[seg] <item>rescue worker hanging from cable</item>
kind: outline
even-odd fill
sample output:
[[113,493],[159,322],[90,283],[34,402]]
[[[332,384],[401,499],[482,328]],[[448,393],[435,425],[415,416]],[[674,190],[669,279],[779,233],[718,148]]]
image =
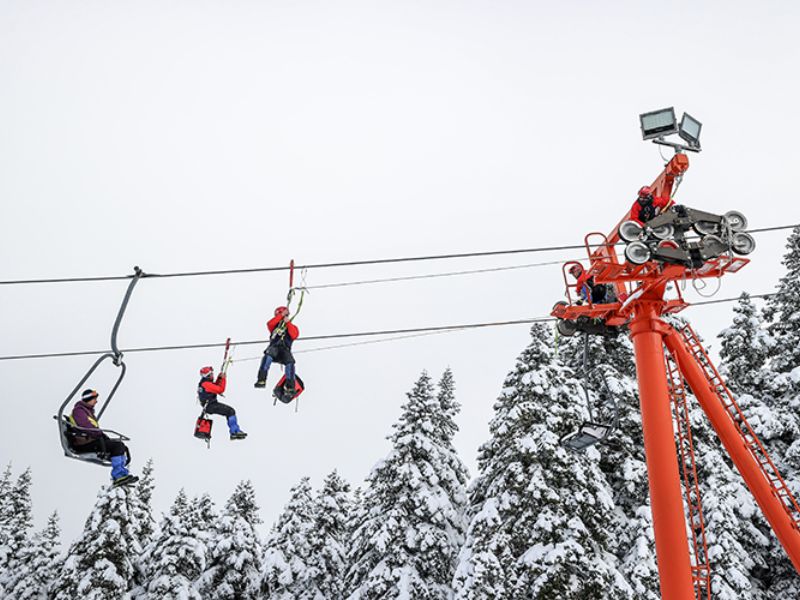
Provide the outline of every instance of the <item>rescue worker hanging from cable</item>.
[[275,309],[273,318],[266,323],[270,334],[270,341],[262,359],[254,388],[265,388],[268,373],[270,366],[274,362],[285,366],[285,377],[284,388],[286,395],[290,398],[296,394],[296,376],[295,361],[291,351],[292,343],[299,335],[299,329],[291,322],[288,306],[280,306]]
[[630,218],[642,225],[653,218],[669,206],[670,201],[670,197],[654,197],[652,190],[649,186],[642,186],[639,191],[637,198],[632,207],[630,213]]
[[238,423],[236,412],[234,408],[217,400],[217,395],[225,393],[226,383],[226,376],[225,372],[220,372],[215,382],[214,377],[213,367],[207,366],[200,369],[201,380],[198,386],[198,399],[202,406],[205,414],[217,414],[226,417],[231,440],[239,440],[247,437],[247,433],[243,432]]

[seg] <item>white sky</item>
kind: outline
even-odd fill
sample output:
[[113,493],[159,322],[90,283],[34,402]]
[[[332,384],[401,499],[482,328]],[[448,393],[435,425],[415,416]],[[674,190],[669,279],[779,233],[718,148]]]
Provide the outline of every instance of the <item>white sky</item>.
[[[678,197],[682,203],[715,212],[739,208],[756,228],[800,221],[793,188],[799,156],[797,5],[783,2],[561,2],[0,2],[0,192],[2,219],[0,279],[131,273],[134,264],[152,273],[319,262],[579,243],[587,231],[608,230],[629,206],[638,187],[653,180],[662,167],[657,148],[640,141],[637,113],[672,105],[703,120],[703,154],[695,156]],[[527,326],[451,334],[298,356],[298,371],[308,384],[298,415],[253,388],[256,362],[234,364],[228,398],[250,436],[244,443],[230,443],[219,418],[211,452],[190,435],[198,409],[194,395],[200,366],[221,361],[217,350],[128,354],[129,375],[102,423],[131,435],[135,471],[151,456],[157,464],[156,513],[167,508],[182,485],[190,494],[208,490],[221,504],[242,477],[254,480],[267,525],[275,519],[296,480],[309,474],[316,486],[333,467],[357,483],[383,454],[401,403],[422,368],[436,377],[451,365],[463,407],[457,444],[472,471],[503,378],[527,340]],[[563,292],[557,266],[496,274],[316,291],[309,296],[297,325],[308,335],[544,316]],[[6,409],[0,424],[0,462],[33,467],[37,527],[55,507],[63,514],[66,540],[76,536],[108,471],[62,458],[52,414],[94,359],[83,357],[0,363]],[[286,274],[141,281],[119,336],[121,347],[264,338],[266,319],[286,295]],[[105,348],[125,282],[1,287],[0,292],[0,355]],[[312,271],[307,284],[528,263],[576,256],[556,253],[478,260]],[[722,297],[770,291],[781,274],[785,232],[760,235],[752,266],[723,281]],[[686,311],[702,335],[711,339],[730,320],[730,304]],[[261,348],[240,348],[238,357],[259,356]],[[112,373],[89,384],[102,390]]]

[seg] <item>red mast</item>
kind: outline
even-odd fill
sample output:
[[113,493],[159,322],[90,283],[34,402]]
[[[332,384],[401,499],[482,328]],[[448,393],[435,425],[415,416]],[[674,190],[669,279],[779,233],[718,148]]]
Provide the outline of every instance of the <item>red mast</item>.
[[[750,252],[753,246],[741,245],[743,225],[735,216],[723,217],[674,206],[645,224],[641,233],[642,244],[653,252],[643,264],[634,264],[617,254],[621,226],[630,219],[630,211],[609,234],[591,233],[585,239],[589,263],[588,274],[594,285],[611,284],[617,294],[600,304],[587,297],[584,303],[573,301],[567,274],[571,262],[564,265],[563,272],[569,303],[558,303],[551,314],[559,319],[559,330],[568,336],[578,331],[597,332],[584,324],[600,319],[608,329],[627,325],[634,347],[661,594],[664,600],[710,599],[710,576],[702,508],[684,388],[685,379],[796,569],[800,572],[800,507],[690,327],[676,330],[660,318],[666,314],[675,313],[689,306],[682,298],[677,281],[720,277],[744,267],[749,261],[733,254]],[[678,151],[651,185],[655,197],[671,197],[674,185],[689,167],[688,156]],[[675,241],[656,240],[649,225],[665,224],[676,227]],[[701,238],[684,238],[683,233],[693,227],[701,234]],[[670,298],[664,297],[670,282],[675,294]],[[600,243],[590,244],[590,239],[599,237]],[[714,229],[719,235],[702,235]],[[673,431],[673,416],[678,430]]]

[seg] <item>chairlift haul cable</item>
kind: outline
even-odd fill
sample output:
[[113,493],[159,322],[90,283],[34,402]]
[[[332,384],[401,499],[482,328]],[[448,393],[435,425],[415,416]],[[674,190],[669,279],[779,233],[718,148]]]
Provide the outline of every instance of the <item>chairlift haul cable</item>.
[[[297,269],[323,269],[343,267],[393,264],[399,263],[486,257],[519,254],[569,250],[584,250],[586,245],[578,244],[514,249],[433,255],[376,259],[297,265]],[[142,278],[170,278],[255,273],[281,271],[290,270],[288,265],[275,266],[167,273],[149,273],[142,275]],[[120,275],[116,276],[100,276],[11,280],[0,281],[0,285],[14,285],[52,283],[94,282],[104,281],[127,280],[131,279],[133,275]],[[747,230],[751,233],[759,233],[790,229],[800,226],[800,224],[793,224]]]
[[[556,321],[552,316],[493,322],[403,329],[343,333],[302,337],[297,339],[308,341],[315,341],[391,335],[410,337],[418,336],[404,334],[445,333],[473,329]],[[0,361],[83,356],[102,354],[106,350],[93,350],[91,351],[78,351],[0,356]],[[146,352],[224,347],[225,343],[208,343],[130,348],[121,350],[122,353]],[[735,297],[692,303],[688,307],[739,301],[740,297]],[[252,340],[240,342],[231,342],[237,345],[247,345],[266,344],[270,340]],[[337,345],[335,346],[310,349],[306,351],[319,351],[345,347],[349,345]],[[767,298],[775,295],[774,293],[750,295],[750,298]]]

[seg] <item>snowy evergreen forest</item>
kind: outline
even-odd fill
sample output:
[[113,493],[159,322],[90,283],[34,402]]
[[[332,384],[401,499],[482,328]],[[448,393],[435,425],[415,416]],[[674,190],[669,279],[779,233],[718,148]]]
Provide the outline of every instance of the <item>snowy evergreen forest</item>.
[[[566,450],[559,441],[585,418],[582,383],[583,337],[555,339],[552,327],[537,323],[496,398],[488,438],[478,450],[478,472],[470,476],[453,445],[460,410],[454,373],[421,374],[408,393],[389,438],[392,449],[376,463],[363,482],[348,483],[335,471],[317,483],[304,476],[287,492],[285,509],[273,524],[263,524],[252,484],[242,480],[224,503],[180,491],[166,514],[155,516],[150,505],[158,474],[149,462],[135,488],[102,487],[77,540],[60,540],[59,517],[54,513],[41,531],[33,531],[30,489],[35,474],[8,464],[0,476],[0,597],[18,600],[53,598],[60,600],[159,599],[488,599],[659,599],[658,583],[632,347],[627,337],[590,339],[590,394],[613,394],[620,408],[619,428],[607,443],[579,454]],[[758,304],[744,293],[735,307],[733,323],[711,342],[719,352],[721,368],[749,420],[796,495],[800,497],[800,230],[792,231],[777,292]],[[712,574],[713,597],[720,600],[800,598],[800,581],[695,401],[691,400]]]

